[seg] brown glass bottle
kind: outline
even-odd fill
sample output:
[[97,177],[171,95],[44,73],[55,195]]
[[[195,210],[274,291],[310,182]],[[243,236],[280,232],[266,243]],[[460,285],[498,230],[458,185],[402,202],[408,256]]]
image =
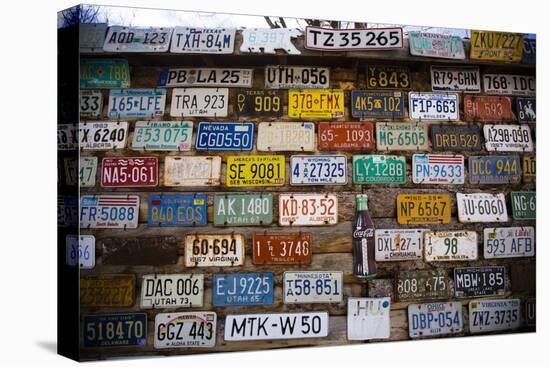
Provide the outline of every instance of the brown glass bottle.
[[368,212],[368,198],[366,194],[356,195],[356,215],[353,227],[353,241],[352,245],[353,251],[353,267],[354,275],[362,279],[372,279],[376,277],[375,246],[374,229],[374,225]]

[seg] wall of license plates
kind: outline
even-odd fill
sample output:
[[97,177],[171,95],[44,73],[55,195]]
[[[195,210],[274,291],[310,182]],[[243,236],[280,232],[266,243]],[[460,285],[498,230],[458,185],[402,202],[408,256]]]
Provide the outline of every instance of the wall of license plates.
[[[401,27],[377,29],[340,29],[321,24],[300,30],[280,28],[131,28],[101,24],[81,25],[80,98],[80,125],[59,125],[60,150],[78,144],[80,161],[67,160],[60,181],[80,187],[80,235],[66,237],[66,265],[81,267],[81,357],[91,359],[121,355],[178,354],[460,336],[535,330],[535,161],[535,40],[522,34],[471,30],[471,41],[448,35],[403,31]],[[356,212],[356,195],[368,195],[368,213],[373,222],[371,262],[376,266],[376,277],[366,280],[353,271],[356,260],[352,249]],[[77,205],[62,197],[59,205]]]

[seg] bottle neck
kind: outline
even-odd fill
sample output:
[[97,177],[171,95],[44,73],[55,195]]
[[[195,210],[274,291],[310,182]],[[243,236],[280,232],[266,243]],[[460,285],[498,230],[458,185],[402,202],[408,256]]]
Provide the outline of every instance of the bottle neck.
[[368,199],[365,197],[358,197],[356,201],[356,210],[359,211],[368,211]]

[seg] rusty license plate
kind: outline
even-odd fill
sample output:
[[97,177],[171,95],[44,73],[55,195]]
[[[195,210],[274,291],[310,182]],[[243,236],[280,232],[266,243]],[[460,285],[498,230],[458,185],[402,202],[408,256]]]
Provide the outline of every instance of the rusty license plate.
[[512,112],[512,102],[510,97],[486,96],[478,96],[464,95],[464,113],[466,121],[497,122],[505,122],[514,120],[514,116]]
[[320,122],[318,125],[318,150],[356,151],[370,152],[374,149],[373,128],[373,124],[369,122],[339,122],[335,123],[327,122]]
[[450,278],[446,269],[435,269],[433,270],[402,271],[397,273],[395,285],[396,289],[396,297],[398,301],[421,300],[427,300],[446,299],[451,296]]
[[130,307],[134,304],[136,279],[135,275],[127,274],[105,274],[95,277],[82,277],[80,280],[80,303],[82,307]]
[[291,232],[271,233],[263,232],[265,233],[254,233],[253,238],[253,255],[252,262],[257,265],[270,264],[278,265],[279,264],[289,265],[294,264],[310,264],[312,257],[312,234],[304,232],[290,233]]

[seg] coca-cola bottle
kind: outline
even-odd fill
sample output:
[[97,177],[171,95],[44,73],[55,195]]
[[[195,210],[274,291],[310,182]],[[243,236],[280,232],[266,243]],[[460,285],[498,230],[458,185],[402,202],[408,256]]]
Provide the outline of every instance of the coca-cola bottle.
[[374,226],[372,221],[368,212],[368,196],[364,194],[356,195],[356,216],[354,221],[353,234],[353,255],[354,263],[353,267],[354,275],[362,279],[372,279],[376,277],[375,249]]

